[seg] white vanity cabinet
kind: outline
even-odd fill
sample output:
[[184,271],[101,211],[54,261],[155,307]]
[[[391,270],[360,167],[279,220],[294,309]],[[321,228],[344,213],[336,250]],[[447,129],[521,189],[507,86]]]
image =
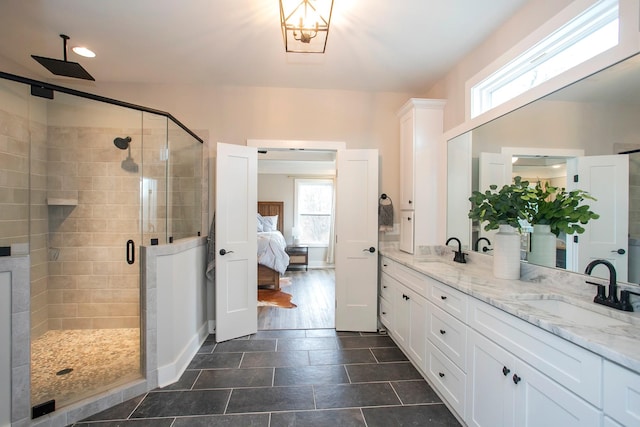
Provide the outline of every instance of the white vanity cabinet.
[[[380,305],[380,322],[385,325],[395,341],[420,370],[424,371],[425,364],[427,317],[427,302],[426,298],[428,283],[426,276],[383,256],[380,263],[381,268]],[[392,313],[383,316],[383,312]],[[388,307],[388,310],[382,307]]]
[[439,188],[429,184],[436,178],[446,157],[446,144],[442,141],[444,100],[411,98],[398,112],[400,127],[400,231],[400,250],[413,254],[416,245],[435,244],[438,237],[438,232],[434,218],[438,216]]
[[469,322],[467,363],[468,369],[466,423],[472,426],[536,426],[540,425],[583,426],[602,426],[603,415],[599,408],[601,404],[602,362],[600,357],[482,302],[474,300],[469,305]]
[[487,427],[494,426],[531,426],[596,427],[602,425],[602,413],[597,409],[501,347],[472,329],[469,333],[469,370],[466,421],[469,426]]
[[604,365],[604,411],[606,416],[611,418],[606,425],[616,425],[612,420],[616,421],[622,425],[627,426],[640,426],[640,375],[609,361],[605,360]]

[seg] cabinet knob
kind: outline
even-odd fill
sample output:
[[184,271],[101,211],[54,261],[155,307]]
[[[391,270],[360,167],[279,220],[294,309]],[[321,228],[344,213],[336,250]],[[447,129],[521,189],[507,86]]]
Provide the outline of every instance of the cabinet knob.
[[388,314],[386,312],[382,312],[383,316],[384,315]]
[[509,369],[505,366],[503,366],[502,372],[504,376],[506,376],[510,373],[510,369]]
[[442,329],[440,329],[439,331],[443,336],[446,332],[446,331]]
[[438,374],[441,378],[445,377],[445,374],[441,372],[438,373]]
[[512,378],[514,383],[514,384],[518,384],[521,380],[521,376],[520,378],[517,374],[514,374]]
[[411,217],[407,217],[407,220],[410,221],[411,221]]
[[447,296],[443,295],[440,296],[441,300],[446,300],[447,298]]
[[412,200],[408,200],[408,203],[411,204],[412,204]]
[[382,286],[384,287],[382,288],[387,289],[387,286],[385,285]]

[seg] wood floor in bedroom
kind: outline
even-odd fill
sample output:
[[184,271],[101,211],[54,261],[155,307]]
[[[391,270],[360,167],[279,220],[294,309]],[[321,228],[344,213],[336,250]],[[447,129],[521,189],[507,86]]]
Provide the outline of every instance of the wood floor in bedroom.
[[311,269],[307,271],[287,271],[281,282],[281,290],[292,295],[292,302],[298,306],[293,309],[273,307],[258,307],[258,330],[301,329],[322,329],[335,327],[335,278],[334,269]]

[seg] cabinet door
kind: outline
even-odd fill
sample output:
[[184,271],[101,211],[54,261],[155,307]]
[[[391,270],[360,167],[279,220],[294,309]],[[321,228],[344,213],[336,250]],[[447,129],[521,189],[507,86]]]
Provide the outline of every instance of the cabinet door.
[[400,237],[399,250],[412,254],[414,253],[414,211],[401,211],[400,220]]
[[574,427],[597,427],[603,424],[603,413],[568,390],[522,361],[518,361],[515,371],[516,378],[511,377],[516,394],[515,419],[515,425],[521,427],[551,426]]
[[624,425],[633,425],[640,426],[640,375],[616,364],[609,361],[605,361],[604,366],[604,412],[608,415]]
[[427,333],[427,304],[426,299],[420,296],[413,291],[407,290],[409,314],[409,330],[408,349],[413,360],[421,369],[425,370],[426,337]]
[[410,110],[400,118],[400,209],[414,209],[414,118],[414,111]]
[[[514,356],[497,345],[475,332],[470,330],[468,336],[468,343],[467,364],[468,368],[466,421],[469,426],[488,427],[513,425],[514,393],[512,389],[512,381],[516,360]],[[552,423],[546,425],[558,425]]]
[[392,300],[392,310],[393,314],[392,323],[392,332],[398,344],[405,350],[408,348],[409,326],[409,305],[407,299],[407,290],[403,285],[396,283],[392,290],[393,299]]

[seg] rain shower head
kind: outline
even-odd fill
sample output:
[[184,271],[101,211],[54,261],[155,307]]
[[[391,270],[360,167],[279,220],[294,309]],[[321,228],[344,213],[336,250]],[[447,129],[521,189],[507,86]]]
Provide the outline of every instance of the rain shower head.
[[122,150],[129,148],[131,140],[133,140],[128,136],[124,138],[118,137],[115,138],[114,141],[115,146]]
[[63,34],[59,35],[63,40],[63,50],[64,60],[61,60],[33,55],[31,55],[32,57],[51,72],[56,75],[95,81],[95,80],[79,63],[67,61],[67,41],[69,37]]

